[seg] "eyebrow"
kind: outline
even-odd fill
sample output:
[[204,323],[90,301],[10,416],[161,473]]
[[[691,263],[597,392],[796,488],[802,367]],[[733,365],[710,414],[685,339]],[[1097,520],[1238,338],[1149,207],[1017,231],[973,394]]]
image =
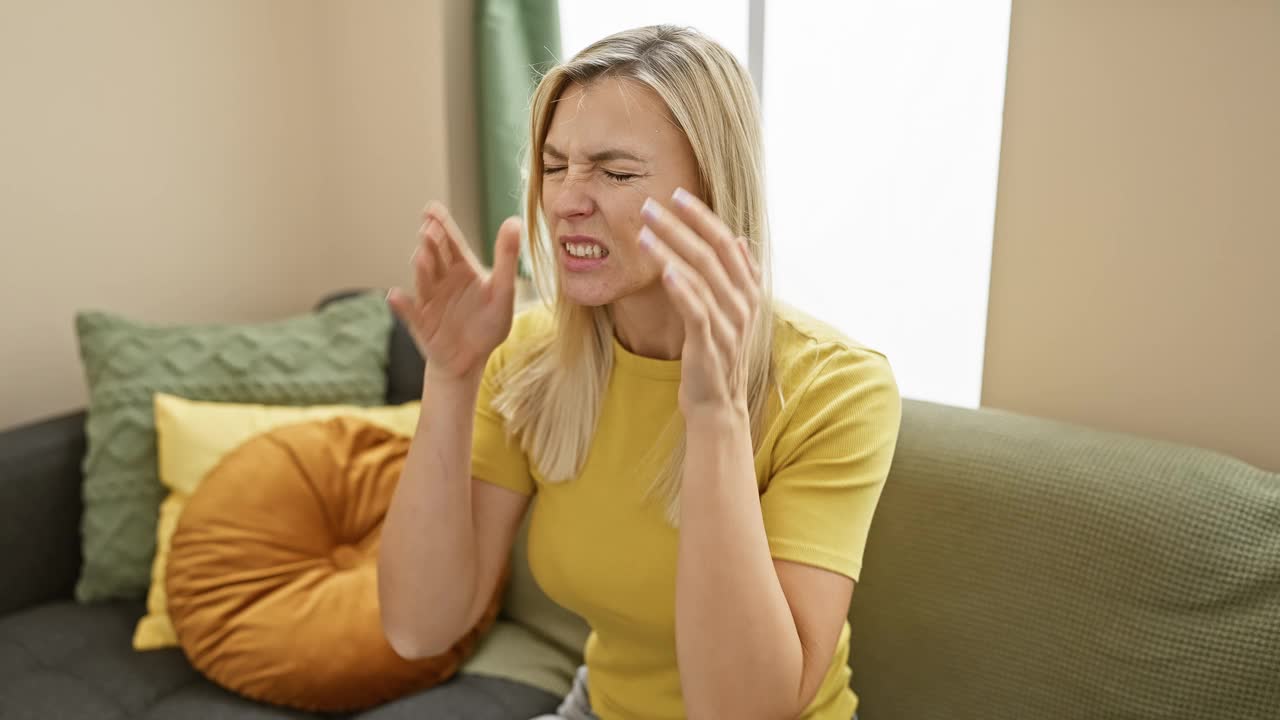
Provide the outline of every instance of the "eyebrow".
[[[629,151],[618,148],[608,148],[589,154],[587,159],[593,163],[608,162],[614,160],[629,160],[644,163],[644,159]],[[557,159],[566,159],[566,155],[551,144],[544,142],[543,153]]]

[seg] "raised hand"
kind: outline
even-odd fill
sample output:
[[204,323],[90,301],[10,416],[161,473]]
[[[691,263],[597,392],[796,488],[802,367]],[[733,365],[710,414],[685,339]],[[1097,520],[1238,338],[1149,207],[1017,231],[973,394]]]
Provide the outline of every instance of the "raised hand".
[[509,334],[513,317],[515,276],[521,226],[519,218],[508,218],[499,229],[495,245],[493,273],[486,272],[477,261],[464,237],[446,208],[438,202],[431,202],[423,213],[424,222],[419,230],[420,244],[413,256],[416,292],[411,295],[393,286],[387,296],[388,303],[409,330],[427,363],[428,374],[451,380],[480,376],[490,354]]
[[730,408],[746,412],[746,358],[762,292],[761,268],[749,254],[745,238],[735,237],[725,223],[705,204],[682,188],[673,195],[673,210],[666,209],[653,198],[647,199],[642,210],[646,225],[640,230],[639,243],[663,265],[662,283],[685,325],[679,404],[686,417],[696,410]]

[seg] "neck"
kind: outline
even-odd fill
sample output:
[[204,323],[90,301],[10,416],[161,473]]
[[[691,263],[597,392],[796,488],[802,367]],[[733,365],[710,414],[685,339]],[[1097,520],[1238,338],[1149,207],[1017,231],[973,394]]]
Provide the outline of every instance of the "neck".
[[665,360],[680,359],[684,338],[684,327],[679,315],[659,282],[649,287],[615,301],[611,307],[617,339],[628,351],[640,356]]

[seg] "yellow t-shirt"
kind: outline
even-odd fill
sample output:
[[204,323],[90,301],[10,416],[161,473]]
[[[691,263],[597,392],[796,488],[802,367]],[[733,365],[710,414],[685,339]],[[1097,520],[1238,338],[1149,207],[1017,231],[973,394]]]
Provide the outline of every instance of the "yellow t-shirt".
[[[551,311],[540,307],[517,316],[510,337],[491,355],[481,387],[475,422],[471,472],[478,478],[533,497],[528,551],[530,567],[537,582],[550,598],[583,617],[592,629],[585,648],[592,708],[603,720],[684,718],[675,644],[675,585],[678,531],[665,524],[662,503],[644,499],[658,466],[646,463],[654,444],[677,410],[680,362],[638,357],[614,341],[614,370],[582,474],[567,482],[547,484],[516,444],[507,440],[502,419],[491,407],[498,372],[508,363],[517,361],[530,339],[553,329]],[[902,407],[887,358],[842,336],[839,332],[790,308],[779,307],[775,329],[775,355],[782,398],[771,403],[766,436],[754,460],[765,526],[772,557],[817,566],[857,580],[870,523],[893,455]],[[802,718],[817,720],[849,720],[858,702],[849,687],[849,626],[846,621],[823,683]]]

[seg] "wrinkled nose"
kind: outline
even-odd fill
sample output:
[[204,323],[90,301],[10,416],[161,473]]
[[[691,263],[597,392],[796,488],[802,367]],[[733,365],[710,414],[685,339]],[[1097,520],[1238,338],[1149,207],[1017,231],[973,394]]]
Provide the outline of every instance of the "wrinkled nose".
[[570,176],[565,178],[558,189],[552,205],[552,211],[556,218],[568,220],[582,219],[591,215],[596,207],[594,201],[588,192],[584,182]]

